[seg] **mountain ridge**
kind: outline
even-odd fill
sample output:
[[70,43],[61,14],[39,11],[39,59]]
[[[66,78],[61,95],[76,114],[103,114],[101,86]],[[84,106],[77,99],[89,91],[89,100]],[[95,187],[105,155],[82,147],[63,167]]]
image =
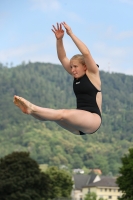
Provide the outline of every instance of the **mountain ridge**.
[[23,150],[30,151],[33,158],[34,158],[40,163],[59,165],[64,164],[72,168],[76,167],[95,168],[93,167],[102,169],[103,173],[106,174],[111,171],[114,174],[116,174],[120,165],[120,157],[127,152],[129,147],[133,145],[133,83],[133,76],[119,73],[111,73],[100,71],[100,73],[102,84],[103,102],[102,111],[103,109],[102,118],[103,120],[101,128],[94,135],[76,136],[58,126],[53,122],[41,122],[29,116],[22,114],[20,110],[13,105],[13,96],[18,95],[23,97],[35,104],[40,106],[58,109],[63,108],[67,109],[76,107],[76,101],[72,86],[73,78],[63,69],[61,65],[57,65],[49,63],[38,63],[40,62],[33,63],[29,62],[28,64],[22,64],[16,67],[11,68],[7,68],[0,65],[0,97],[0,145],[0,157],[9,153],[15,150]]

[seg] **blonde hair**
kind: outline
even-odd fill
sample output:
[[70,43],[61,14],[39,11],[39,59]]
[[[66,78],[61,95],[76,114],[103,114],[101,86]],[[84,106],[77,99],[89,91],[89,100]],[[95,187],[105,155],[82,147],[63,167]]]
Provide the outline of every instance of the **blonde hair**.
[[73,56],[70,60],[70,61],[74,60],[78,60],[80,64],[85,65],[85,61],[83,55],[79,54],[77,54]]

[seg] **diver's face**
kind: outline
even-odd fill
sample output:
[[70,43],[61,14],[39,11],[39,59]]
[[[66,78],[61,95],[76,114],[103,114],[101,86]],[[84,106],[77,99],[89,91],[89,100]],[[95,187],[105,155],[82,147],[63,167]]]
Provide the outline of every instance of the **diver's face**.
[[70,63],[72,74],[74,78],[79,78],[83,76],[86,72],[86,66],[78,62],[80,61],[77,60],[71,60]]

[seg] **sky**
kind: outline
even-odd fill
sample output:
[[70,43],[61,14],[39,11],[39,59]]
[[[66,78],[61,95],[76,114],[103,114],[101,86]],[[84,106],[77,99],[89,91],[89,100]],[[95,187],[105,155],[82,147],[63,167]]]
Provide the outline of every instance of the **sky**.
[[[23,62],[27,63],[29,62],[40,62],[58,64],[60,63],[57,57],[56,48],[56,39],[53,32],[51,30],[53,25],[55,25],[64,21],[70,26],[74,34],[87,45],[96,63],[99,64],[101,70],[111,72],[115,72],[133,75],[133,0],[59,0],[4,0],[5,1],[0,0],[0,7],[0,63],[9,67],[19,65]],[[69,36],[65,33],[63,40],[67,56],[69,58],[78,53],[79,51]]]

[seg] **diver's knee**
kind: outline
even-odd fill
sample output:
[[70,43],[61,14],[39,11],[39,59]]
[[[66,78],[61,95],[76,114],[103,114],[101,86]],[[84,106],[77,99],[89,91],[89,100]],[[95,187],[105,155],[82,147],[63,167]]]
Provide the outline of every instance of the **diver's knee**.
[[63,121],[67,120],[69,115],[69,111],[66,109],[62,109],[62,112],[60,120]]

